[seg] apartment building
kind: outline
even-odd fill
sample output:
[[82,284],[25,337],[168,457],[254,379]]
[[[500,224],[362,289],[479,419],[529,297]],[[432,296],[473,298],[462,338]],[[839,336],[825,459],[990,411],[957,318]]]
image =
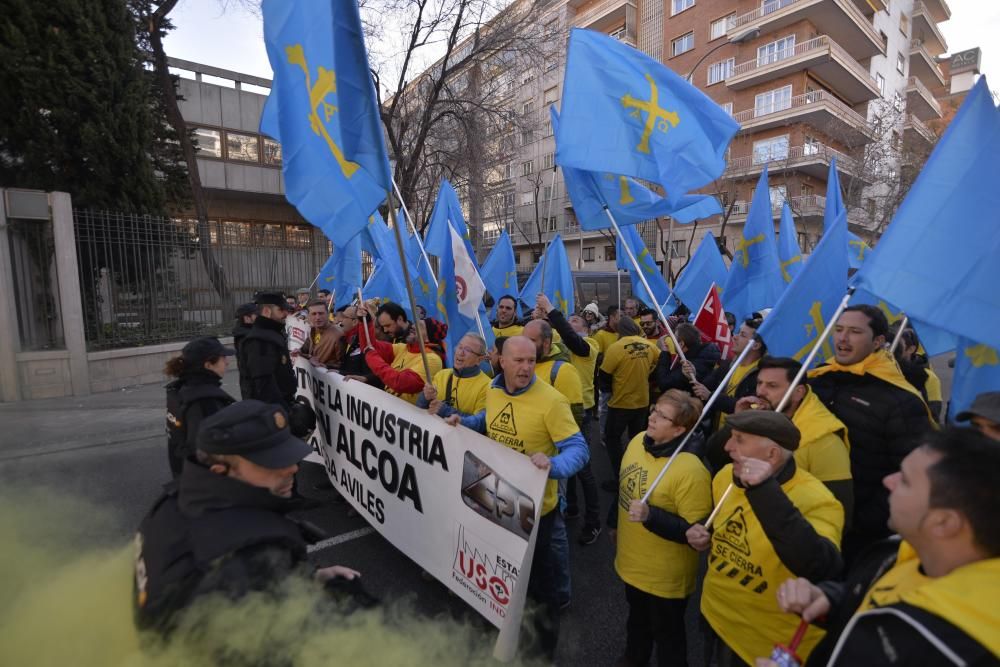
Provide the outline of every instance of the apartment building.
[[849,192],[851,230],[870,238],[880,193],[901,166],[881,156],[895,152],[872,150],[872,143],[931,147],[936,137],[933,127],[945,114],[940,99],[954,99],[970,88],[978,69],[978,49],[947,58],[948,46],[938,26],[951,16],[946,0],[559,0],[551,3],[541,21],[563,37],[541,68],[522,71],[514,111],[536,115],[539,131],[526,139],[511,164],[501,166],[504,176],[484,225],[484,246],[491,245],[504,227],[510,232],[521,271],[531,270],[542,243],[558,233],[564,238],[571,263],[580,270],[615,271],[614,244],[606,234],[580,232],[559,173],[551,170],[555,147],[546,107],[559,103],[565,62],[565,36],[571,26],[603,31],[651,55],[691,81],[736,118],[742,128],[730,146],[727,170],[716,184],[702,191],[717,195],[730,213],[724,227],[721,215],[699,222],[697,227],[653,220],[640,226],[647,244],[660,266],[669,245],[673,270],[679,269],[705,232],[710,231],[732,248],[746,218],[751,193],[764,166],[768,166],[773,211],[776,221],[786,200],[793,210],[801,246],[808,252],[821,235],[828,167],[836,157],[843,188]]

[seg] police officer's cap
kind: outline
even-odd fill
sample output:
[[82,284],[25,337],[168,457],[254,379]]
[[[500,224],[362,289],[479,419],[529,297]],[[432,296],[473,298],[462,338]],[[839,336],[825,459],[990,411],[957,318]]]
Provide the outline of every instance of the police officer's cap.
[[280,405],[270,404],[255,400],[244,400],[231,405],[204,419],[197,435],[197,448],[209,454],[220,455],[239,455],[262,467],[273,469],[285,468],[297,463],[311,452],[312,448],[302,440],[292,435],[289,429],[288,413]]
[[194,366],[201,366],[206,362],[213,359],[224,356],[232,356],[236,354],[235,350],[224,346],[217,338],[209,336],[205,336],[194,339],[186,344],[182,349],[181,354],[186,364]]
[[800,441],[800,432],[788,417],[781,413],[768,410],[746,410],[726,417],[726,423],[732,430],[764,437],[773,441],[784,449],[791,451],[798,449]]
[[272,305],[281,307],[287,309],[288,305],[286,296],[280,292],[259,292],[255,294],[254,302],[259,306],[266,305]]
[[236,310],[236,317],[240,318],[241,317],[257,314],[259,311],[258,304],[251,302],[240,305]]

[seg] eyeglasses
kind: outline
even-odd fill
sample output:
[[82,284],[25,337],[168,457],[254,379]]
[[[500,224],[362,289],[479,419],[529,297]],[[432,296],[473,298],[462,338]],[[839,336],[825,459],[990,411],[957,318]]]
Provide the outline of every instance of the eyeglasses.
[[467,354],[479,357],[485,356],[485,354],[461,344],[456,347],[456,351],[461,351]]
[[661,419],[665,420],[676,425],[677,423],[674,419],[660,411],[655,406],[650,406],[650,415],[654,414]]

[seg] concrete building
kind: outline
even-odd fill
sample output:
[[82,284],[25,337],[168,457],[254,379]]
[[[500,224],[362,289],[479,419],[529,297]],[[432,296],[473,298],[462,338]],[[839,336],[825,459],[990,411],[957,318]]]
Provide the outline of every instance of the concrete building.
[[[807,253],[821,235],[827,171],[835,157],[848,201],[850,228],[864,238],[873,236],[879,198],[901,166],[883,156],[895,154],[903,138],[928,150],[937,137],[933,127],[945,115],[940,100],[968,91],[978,70],[978,55],[963,51],[956,70],[949,69],[948,47],[937,25],[951,17],[945,0],[580,0],[552,2],[541,18],[547,28],[565,35],[572,26],[603,31],[647,53],[691,81],[736,118],[742,128],[730,146],[729,165],[719,182],[703,191],[717,195],[731,213],[723,231],[721,215],[683,226],[662,219],[641,225],[645,242],[662,268],[668,239],[675,273],[708,230],[732,248],[746,218],[751,193],[765,164],[769,169],[771,196],[776,223],[784,200],[792,207],[801,245]],[[529,271],[537,260],[536,197],[541,199],[537,214],[544,240],[562,233],[572,264],[583,271],[615,271],[614,243],[605,234],[580,232],[560,175],[551,171],[555,147],[546,107],[560,100],[565,61],[565,48],[545,60],[543,67],[522,71],[513,111],[537,116],[538,131],[510,164],[499,166],[506,177],[493,201],[503,202],[484,223],[484,245],[491,245],[504,227],[510,232],[521,271]]]

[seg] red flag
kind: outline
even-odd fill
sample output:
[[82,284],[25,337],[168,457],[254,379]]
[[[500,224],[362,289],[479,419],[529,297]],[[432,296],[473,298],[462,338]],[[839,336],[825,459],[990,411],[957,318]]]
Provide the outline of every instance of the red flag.
[[721,352],[723,361],[729,359],[731,355],[732,332],[726,319],[717,285],[713,284],[711,288],[695,318],[694,325],[702,334],[703,340],[716,343]]

